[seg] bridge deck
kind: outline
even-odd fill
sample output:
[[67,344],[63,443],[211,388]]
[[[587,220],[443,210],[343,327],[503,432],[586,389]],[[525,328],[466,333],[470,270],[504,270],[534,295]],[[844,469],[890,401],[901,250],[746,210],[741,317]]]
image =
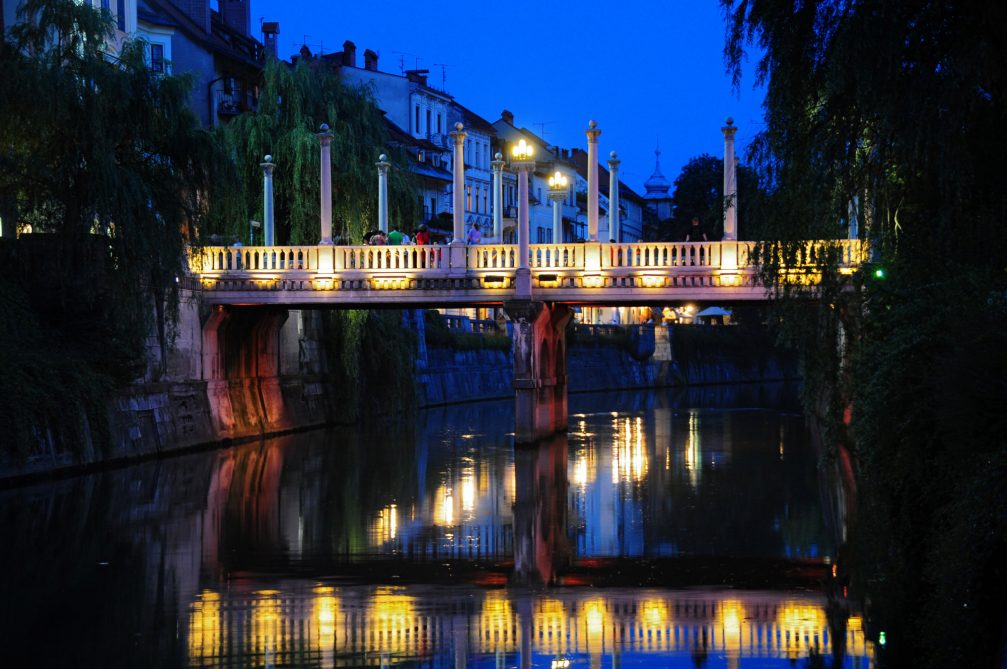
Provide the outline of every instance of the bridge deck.
[[[191,273],[199,279],[205,299],[212,304],[251,304],[357,306],[442,305],[491,305],[514,299],[518,245],[497,244],[472,246],[373,246],[207,247],[193,251]],[[765,301],[768,290],[757,282],[757,268],[752,261],[754,242],[540,244],[530,246],[529,261],[533,299],[572,304],[655,304],[659,303]],[[814,262],[823,251],[834,255],[842,268],[853,268],[862,261],[863,247],[855,240],[809,242],[799,262],[804,281],[815,281]]]

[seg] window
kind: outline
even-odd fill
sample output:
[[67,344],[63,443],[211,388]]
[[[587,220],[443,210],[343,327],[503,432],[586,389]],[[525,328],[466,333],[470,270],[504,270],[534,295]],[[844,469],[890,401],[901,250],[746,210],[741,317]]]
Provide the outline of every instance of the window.
[[488,189],[484,188],[482,192],[483,192],[483,213],[489,214],[488,204],[487,199],[488,201]]
[[465,153],[465,165],[471,164],[472,148],[472,144],[471,140],[466,140]]
[[431,125],[431,110],[427,109],[425,118],[426,122],[425,130],[427,135],[431,134],[430,133]]
[[440,113],[438,113],[436,118],[437,124],[437,134],[442,134],[442,117]]
[[161,73],[165,73],[164,54],[164,46],[161,44],[150,43],[150,68],[152,72]]
[[119,30],[125,32],[126,28],[126,13],[125,0],[117,0],[117,26]]
[[481,143],[477,142],[475,145],[475,158],[474,165],[480,168],[482,164],[481,161]]
[[416,105],[414,111],[414,134],[419,134],[420,132],[419,123],[420,125],[420,110],[419,105]]
[[472,211],[472,185],[467,185],[466,188],[466,211]]

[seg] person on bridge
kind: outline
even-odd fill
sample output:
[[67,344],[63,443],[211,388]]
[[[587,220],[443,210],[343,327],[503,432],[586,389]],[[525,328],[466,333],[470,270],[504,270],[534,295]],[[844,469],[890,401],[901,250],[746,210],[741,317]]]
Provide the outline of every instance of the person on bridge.
[[475,244],[479,244],[481,241],[481,236],[479,223],[476,222],[472,224],[467,236],[466,242],[471,245]]
[[421,223],[415,235],[415,241],[416,245],[430,245],[430,234],[426,225]]
[[685,240],[687,242],[709,241],[705,231],[701,228],[699,217],[693,217],[691,221],[691,225],[686,235]]
[[387,245],[401,245],[403,241],[403,235],[397,228],[393,228],[391,232],[387,235]]

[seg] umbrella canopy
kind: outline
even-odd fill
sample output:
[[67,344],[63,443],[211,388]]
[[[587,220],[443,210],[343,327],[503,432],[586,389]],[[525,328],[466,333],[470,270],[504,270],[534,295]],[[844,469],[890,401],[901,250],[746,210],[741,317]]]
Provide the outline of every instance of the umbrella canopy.
[[694,316],[698,317],[730,316],[731,312],[719,307],[711,306],[699,312]]

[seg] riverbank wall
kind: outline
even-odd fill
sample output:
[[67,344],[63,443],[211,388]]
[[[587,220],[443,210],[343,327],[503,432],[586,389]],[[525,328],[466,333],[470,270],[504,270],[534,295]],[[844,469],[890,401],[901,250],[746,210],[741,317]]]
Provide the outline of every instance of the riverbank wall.
[[[338,398],[347,396],[326,342],[325,311],[309,310],[208,307],[200,302],[197,292],[184,293],[177,327],[167,344],[153,336],[148,343],[149,368],[143,379],[109,399],[108,422],[99,439],[85,420],[72,448],[44,429],[27,457],[0,459],[0,479],[29,477],[151,457],[164,453],[242,441],[345,422],[348,417]],[[765,335],[736,326],[630,326],[579,326],[568,333],[567,367],[570,392],[635,389],[785,379],[795,377],[796,364],[773,350]],[[426,337],[421,312],[403,317],[403,327],[415,329],[419,342],[414,372],[416,407],[512,397],[513,364],[506,340],[483,346],[454,347],[442,337]]]

